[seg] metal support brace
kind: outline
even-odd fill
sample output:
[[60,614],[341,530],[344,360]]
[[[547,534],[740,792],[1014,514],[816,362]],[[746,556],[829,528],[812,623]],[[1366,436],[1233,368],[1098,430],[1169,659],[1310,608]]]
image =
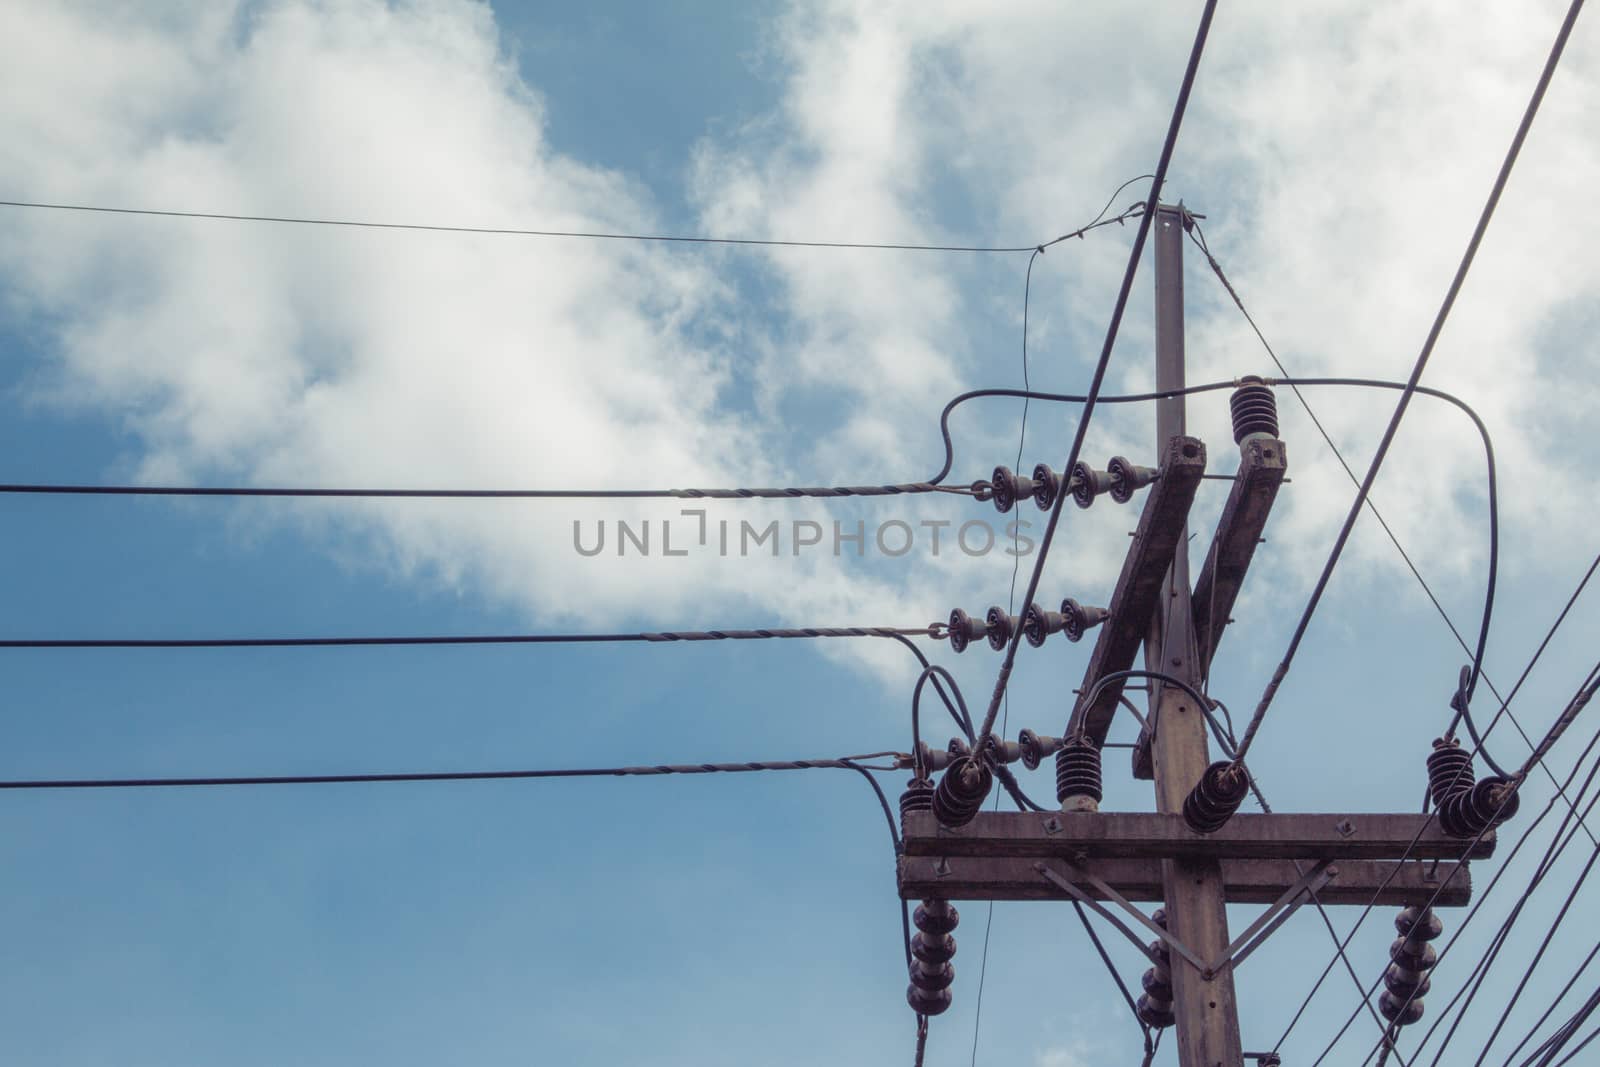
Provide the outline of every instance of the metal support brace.
[[[1204,973],[1212,973],[1204,961],[1185,944],[1153,921],[1108,884],[1083,868],[1068,862],[1068,866],[1083,880],[1089,883],[1152,932],[1172,949]],[[1092,908],[1115,925],[1154,963],[1159,962],[1143,943],[1142,939],[1106,908],[1043,862],[1036,862],[1033,867],[1050,882]]]
[[1314,897],[1339,872],[1328,859],[1316,864],[1232,942],[1213,966],[1212,970],[1219,970],[1226,966],[1236,967],[1273,933],[1303,904]]
[[[1090,884],[1191,964],[1208,980],[1226,967],[1236,967],[1280,927],[1303,904],[1314,897],[1339,872],[1329,859],[1317,863],[1271,905],[1214,960],[1208,963],[1181,940],[1157,924],[1107,883],[1081,866],[1064,860],[1079,879]],[[1155,963],[1155,957],[1137,934],[1107,907],[1041,861],[1032,865],[1045,879],[1110,922]]]

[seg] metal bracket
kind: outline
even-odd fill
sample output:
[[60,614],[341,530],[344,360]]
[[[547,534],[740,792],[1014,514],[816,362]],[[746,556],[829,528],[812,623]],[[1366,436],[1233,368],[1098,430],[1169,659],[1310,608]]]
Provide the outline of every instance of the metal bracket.
[[[1070,861],[1062,860],[1077,878],[1088,883],[1191,964],[1208,980],[1226,967],[1237,967],[1285,922],[1303,904],[1339,874],[1330,859],[1317,862],[1271,905],[1214,960],[1208,963],[1181,940],[1157,924],[1113,887],[1085,868]],[[1033,864],[1035,870],[1048,881],[1110,922],[1155,963],[1159,962],[1140,937],[1110,909],[1040,860]]]
[[1228,946],[1210,968],[1214,972],[1230,966],[1236,967],[1273,933],[1302,905],[1339,873],[1330,860],[1321,860],[1308,871]]
[[[1206,963],[1185,944],[1153,921],[1112,887],[1090,872],[1066,860],[1068,866],[1083,880],[1089,883],[1152,932],[1172,949],[1203,972],[1209,972]],[[1138,935],[1107,908],[1041,861],[1034,864],[1034,868],[1047,880],[1094,910],[1113,924],[1155,964],[1161,963]]]

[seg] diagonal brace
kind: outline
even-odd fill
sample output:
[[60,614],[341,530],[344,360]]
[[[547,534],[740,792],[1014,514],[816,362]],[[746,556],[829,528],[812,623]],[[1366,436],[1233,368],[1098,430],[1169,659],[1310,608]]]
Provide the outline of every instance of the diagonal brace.
[[[1202,972],[1208,975],[1215,972],[1188,946],[1157,924],[1096,875],[1069,861],[1065,861],[1080,879],[1087,882],[1151,931],[1163,942]],[[1160,963],[1134,932],[1099,901],[1090,896],[1041,861],[1033,866],[1046,880],[1092,908],[1118,928],[1154,963]]]
[[1269,937],[1303,904],[1314,897],[1339,872],[1328,859],[1317,863],[1301,875],[1299,879],[1226,948],[1210,969],[1217,972],[1227,966],[1236,967]]

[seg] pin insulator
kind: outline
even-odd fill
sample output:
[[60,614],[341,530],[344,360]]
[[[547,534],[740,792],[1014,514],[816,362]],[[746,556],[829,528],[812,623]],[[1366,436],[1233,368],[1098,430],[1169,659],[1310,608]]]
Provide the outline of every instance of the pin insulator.
[[985,634],[986,626],[984,620],[974,619],[961,609],[957,608],[951,611],[947,629],[947,634],[952,651],[958,654],[966,650],[970,643]]
[[997,511],[1001,513],[1009,513],[1018,501],[1032,497],[1035,491],[1035,485],[1033,479],[1014,473],[1007,467],[1002,465],[995,468],[991,479],[992,501]]
[[1102,607],[1085,606],[1069,596],[1062,601],[1061,612],[1063,619],[1062,629],[1068,640],[1075,643],[1081,640],[1087,631],[1102,624],[1109,616],[1108,610]]
[[1135,465],[1125,457],[1115,456],[1109,462],[1107,472],[1110,477],[1110,494],[1113,500],[1120,504],[1128,503],[1136,491],[1149,485],[1158,477],[1158,471],[1154,468]]
[[912,777],[899,799],[899,807],[902,818],[915,812],[931,811],[933,807],[934,787],[932,782],[924,777]]
[[1436,808],[1442,809],[1446,800],[1456,793],[1471,789],[1475,782],[1471,755],[1460,747],[1454,738],[1438,738],[1433,743],[1433,749],[1426,761],[1428,774],[1430,799]]
[[1066,623],[1063,613],[1046,611],[1036,602],[1028,605],[1022,616],[1022,627],[1025,638],[1032,647],[1041,647],[1049,635],[1061,631]]
[[1062,490],[1062,478],[1045,463],[1040,463],[1035,466],[1032,476],[1034,502],[1041,512],[1051,510]]
[[1018,761],[1021,757],[1021,748],[1019,742],[1013,741],[1007,741],[991,733],[986,739],[984,747],[991,763],[998,764],[1008,764]]
[[1008,613],[997,605],[991,607],[986,614],[985,623],[987,640],[991,648],[996,651],[1003,651],[1021,626],[1019,617]]
[[939,822],[944,826],[954,828],[969,824],[980,810],[992,787],[992,773],[984,763],[967,754],[954,759],[936,786],[933,808]]
[[1088,797],[1097,804],[1102,798],[1101,750],[1081,736],[1063,744],[1055,756],[1058,801],[1065,803],[1072,797]]
[[1036,770],[1046,757],[1058,752],[1064,742],[1062,738],[1039,735],[1027,728],[1019,732],[1018,743],[1021,760],[1028,770]]
[[1246,438],[1255,435],[1262,435],[1275,438],[1279,435],[1275,394],[1258,376],[1245,376],[1229,398],[1235,444],[1243,444]]
[[1186,824],[1197,833],[1213,833],[1222,828],[1238,809],[1248,792],[1248,779],[1242,769],[1228,761],[1217,761],[1207,768],[1184,802],[1182,811]]
[[1092,505],[1096,497],[1110,490],[1112,485],[1111,476],[1107,471],[1095,470],[1085,462],[1080,460],[1073,468],[1071,480],[1071,489],[1074,501],[1080,508],[1087,509]]

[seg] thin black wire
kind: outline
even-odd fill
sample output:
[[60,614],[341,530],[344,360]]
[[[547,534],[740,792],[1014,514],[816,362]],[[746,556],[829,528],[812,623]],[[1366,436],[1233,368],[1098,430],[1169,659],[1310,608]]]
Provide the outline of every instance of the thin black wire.
[[[1506,1061],[1506,1067],[1510,1067],[1511,1060],[1531,1041],[1579,979],[1600,952],[1600,942],[1597,942],[1562,988],[1551,1000],[1550,1004],[1508,1055]],[[1544,1047],[1543,1043],[1533,1051],[1532,1057],[1541,1054]]]
[[0,494],[122,496],[354,498],[453,499],[644,499],[731,500],[865,497],[943,493],[971,495],[970,487],[918,483],[825,487],[647,489],[433,489],[393,488],[193,486],[105,485],[53,483],[0,483]]
[[[0,200],[1,207],[137,216],[369,229],[556,238],[573,238],[645,242],[753,246],[974,253],[1016,253],[1033,251],[1038,245],[997,246],[924,245],[896,243],[729,238],[612,232],[423,224],[173,210],[163,210],[9,200]],[[1068,234],[1048,242],[1052,244],[1077,234]]]
[[[1513,777],[1511,783],[1503,794],[1500,804],[1484,829],[1474,836],[1467,844],[1463,850],[1461,857],[1463,861],[1478,845],[1493,827],[1500,813],[1516,794],[1525,778],[1527,772],[1531,770],[1534,761],[1531,757],[1518,774]],[[1564,729],[1563,722],[1570,722],[1569,714],[1575,709],[1580,709],[1593,694],[1594,689],[1590,686],[1600,685],[1600,681],[1594,681],[1600,674],[1600,662],[1595,667],[1590,674],[1590,679],[1569,704],[1547,734],[1546,740],[1550,740],[1554,736],[1558,735],[1558,729]],[[1405,852],[1397,863],[1395,869],[1374,894],[1374,901],[1377,896],[1393,877],[1413,849],[1428,825],[1430,825],[1433,817],[1431,814],[1423,823]],[[1423,907],[1427,908],[1432,906],[1439,896],[1461,870],[1460,864],[1450,871]],[[1347,1029],[1351,1020],[1347,1020],[1345,1026],[1341,1028],[1316,1062],[1320,1064],[1332,1050]],[[1469,913],[1469,919],[1463,921],[1462,928],[1458,930],[1451,942],[1438,954],[1441,961],[1458,939],[1470,918]],[[1351,937],[1373,907],[1370,901],[1358,919],[1356,926],[1351,932]],[[1415,990],[1401,1005],[1399,1010],[1403,1012],[1417,994]],[[1379,977],[1367,990],[1368,997],[1382,979],[1381,973]],[[1552,810],[1556,799],[1553,795],[1547,806],[1546,811]],[[1572,816],[1568,815],[1563,818],[1563,826]],[[1527,830],[1521,838],[1525,840],[1532,827]],[[1490,723],[1490,731],[1498,720],[1498,716],[1495,721]],[[1466,771],[1464,766],[1462,771],[1458,773],[1457,778]]]
[[[1476,412],[1467,411],[1477,424],[1489,455],[1488,507],[1490,534],[1485,602],[1476,649],[1470,647],[1370,496],[1366,505],[1464,652],[1471,656],[1478,677],[1482,677],[1497,700],[1501,697],[1492,682],[1482,674],[1482,664],[1495,597],[1498,567],[1498,504],[1492,443]],[[1289,372],[1242,301],[1237,291],[1210,250],[1200,224],[1197,220],[1189,231],[1190,239],[1204,255],[1216,278],[1228,294],[1281,374],[1288,378]],[[1359,488],[1360,480],[1296,383],[1290,379],[1287,384],[1351,482]],[[1470,713],[1468,701],[1463,701],[1446,733],[1453,734],[1457,720],[1464,720],[1470,736],[1479,742],[1476,725]],[[1484,745],[1478,744],[1486,762],[1496,774],[1505,774]],[[1513,715],[1512,722],[1527,742],[1527,735]]]
[[[1508,1020],[1511,1013],[1548,949],[1558,929],[1566,917],[1577,894],[1591,872],[1596,860],[1600,858],[1600,846],[1591,851],[1591,855],[1549,927],[1533,958],[1526,967],[1513,992],[1506,1002],[1502,1012],[1485,1043],[1479,1058],[1479,1064],[1486,1057]],[[1454,1025],[1437,1052],[1434,1062],[1438,1063],[1455,1031]],[[1457,1017],[1458,1021],[1463,1017],[1477,991],[1482,985],[1481,980]],[[1568,840],[1576,836],[1576,829]],[[1482,972],[1487,975],[1488,967]]]
[[[1077,461],[1106,374],[1121,321],[1155,213],[1216,7],[1216,0],[1206,0],[1166,135],[1118,294],[1101,353],[1095,369],[1064,470],[1070,471]],[[1020,626],[1009,642],[979,734],[980,740],[990,735],[1014,665],[1022,635]],[[1023,599],[1028,604],[1034,599],[1048,552],[1058,526],[1067,494],[1059,494],[1051,512]]]
[[[624,767],[469,771],[353,773],[306,775],[218,776],[120,778],[22,779],[0,780],[0,790],[58,790],[352,784],[619,777],[636,777],[824,769],[847,769],[864,774],[872,782],[883,803],[893,837],[898,841],[886,799],[865,768],[854,760],[903,754],[889,752],[837,759],[628,766]],[[894,767],[879,767],[870,769],[890,770]]]
[[[1509,707],[1510,700],[1519,692],[1522,685],[1530,675],[1546,648],[1562,625],[1587,584],[1589,578],[1600,564],[1600,554],[1596,558],[1569,597],[1522,672],[1517,682],[1484,732],[1484,737],[1491,733]],[[1356,921],[1339,945],[1341,951],[1347,947],[1375,906],[1378,894],[1386,887],[1412,852],[1431,821],[1431,817],[1420,827],[1390,875],[1377,890],[1373,897],[1363,909]],[[1289,1023],[1274,1045],[1271,1051],[1276,1052],[1294,1029],[1338,961],[1339,953],[1335,954],[1324,968],[1321,974],[1291,1018]],[[1569,810],[1576,812],[1575,805],[1568,799]],[[1359,1007],[1346,1024],[1346,1029],[1359,1011]],[[1595,737],[1600,741],[1600,731]],[[1551,806],[1556,798],[1552,796]],[[1539,820],[1535,820],[1535,826]]]
[[[1508,942],[1509,935],[1520,918],[1524,907],[1577,835],[1577,828],[1567,830],[1577,812],[1568,812],[1557,827],[1550,843],[1515,903],[1492,936],[1484,953],[1468,973],[1467,980],[1451,999],[1418,1043],[1417,1052],[1421,1051],[1460,1002],[1461,1008],[1446,1033],[1433,1062],[1437,1064],[1484,985],[1490,971]],[[1454,946],[1507,869],[1517,850],[1507,857],[1462,924],[1440,954],[1441,959]],[[1579,790],[1580,797],[1590,788],[1600,768],[1598,760]],[[1593,809],[1600,796],[1598,791],[1585,808],[1585,813]],[[1519,839],[1518,846],[1531,835],[1537,821]],[[1554,808],[1555,797],[1551,797],[1541,817]],[[1591,742],[1574,768],[1580,765],[1595,742]],[[1600,846],[1596,846],[1590,862],[1600,855]],[[1574,887],[1575,894],[1587,874]]]
[[[980,960],[980,971],[977,986],[970,1063],[975,1067],[980,1033],[983,996],[986,980],[987,960],[994,913],[994,900],[987,901],[986,922]],[[1044,254],[1044,246],[1039,246],[1029,257],[1025,273],[1025,281],[1021,345],[1021,363],[1024,391],[1031,391],[1027,348],[1029,315],[1031,299],[1031,271],[1038,256]],[[1008,596],[1007,613],[1015,614],[1016,581],[1020,568],[1020,525],[1014,527],[1013,565]],[[1027,422],[1030,400],[1024,396],[1015,466],[1020,471],[1025,446]],[[1004,700],[1004,715],[1001,728],[1002,736],[1006,733],[1009,715],[1009,693]],[[1128,183],[1124,183],[1107,203],[1107,211],[1109,205]],[[998,810],[999,798],[997,794],[994,804]]]
[[666,643],[735,640],[841,638],[864,637],[891,638],[922,637],[942,639],[942,623],[923,627],[864,627],[574,634],[413,635],[395,636],[336,636],[268,638],[176,638],[0,639],[0,649],[161,649],[329,647],[616,643],[620,642]]
[[[1294,632],[1282,661],[1267,685],[1241,741],[1240,756],[1246,755],[1273,699],[1288,670],[1379,471],[1465,279],[1556,68],[1572,28],[1583,5],[1583,0],[1573,0],[1551,49],[1535,89],[1508,150],[1457,269],[1413,367],[1405,389],[1388,424],[1360,488]],[[1482,661],[1475,662],[1466,695],[1470,699]]]

